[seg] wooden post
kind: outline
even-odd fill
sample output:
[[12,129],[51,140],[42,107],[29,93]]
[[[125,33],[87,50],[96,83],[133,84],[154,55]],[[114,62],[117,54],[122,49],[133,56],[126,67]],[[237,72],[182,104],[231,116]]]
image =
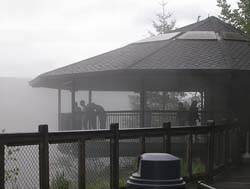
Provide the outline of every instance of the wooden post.
[[214,159],[214,132],[215,122],[212,120],[208,120],[207,125],[209,129],[209,133],[208,148],[208,160],[207,164],[208,163],[207,167],[208,175],[210,180],[213,180],[213,175]]
[[166,122],[168,123],[163,123],[163,127],[165,130],[164,136],[163,137],[163,141],[164,149],[165,153],[171,153],[171,122]]
[[88,97],[88,102],[89,104],[92,103],[92,90],[89,90]]
[[49,154],[48,137],[48,125],[39,125],[39,133],[41,134],[42,138],[42,140],[39,145],[39,169],[40,187],[42,189],[49,189]]
[[237,144],[236,148],[237,158],[237,162],[235,163],[240,164],[241,162],[241,153],[240,146],[241,148],[240,142],[241,138],[240,131],[240,127],[236,124],[238,124],[238,122],[236,119],[234,125],[236,128],[236,138],[237,142],[236,140]]
[[145,98],[145,94],[143,89],[140,93],[140,128],[144,127],[145,115],[145,100],[144,102]]
[[72,116],[72,122],[71,129],[73,129],[74,131],[75,127],[75,101],[76,103],[75,98],[75,82],[73,79],[72,84],[71,98],[71,102]]
[[5,159],[4,154],[5,156],[4,152],[5,154],[4,149],[5,151],[4,144],[0,143],[0,189],[4,189],[5,187],[5,162],[4,164]]
[[193,141],[193,137],[192,130],[189,134],[188,138],[187,147],[187,168],[188,176],[191,180],[192,176],[192,153]]
[[78,165],[79,163],[78,170],[78,188],[81,189],[85,189],[86,187],[86,176],[85,171],[86,173],[85,160],[85,140],[83,139],[79,139],[78,144]]
[[58,130],[62,130],[61,125],[61,89],[58,89]]
[[118,189],[119,187],[119,124],[117,123],[110,125],[110,129],[113,134],[113,136],[110,140],[110,170],[110,188],[113,189]]
[[225,132],[225,142],[224,140],[225,146],[225,153],[224,157],[225,155],[224,162],[224,164],[226,168],[229,163],[230,151],[229,147],[230,148],[229,133],[228,129],[226,129]]

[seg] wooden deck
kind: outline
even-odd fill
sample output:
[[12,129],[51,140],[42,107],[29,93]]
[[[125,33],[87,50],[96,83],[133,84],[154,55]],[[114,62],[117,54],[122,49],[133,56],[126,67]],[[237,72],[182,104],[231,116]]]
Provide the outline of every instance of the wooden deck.
[[[228,168],[226,171],[215,177],[213,182],[206,182],[204,181],[203,183],[207,184],[212,187],[218,189],[249,189],[250,187],[250,163],[242,163],[241,165]],[[189,184],[187,188],[189,189],[196,188],[197,188],[196,184]],[[200,187],[205,189],[207,187]]]
[[222,189],[249,189],[250,187],[250,163],[244,163],[240,165],[239,166],[230,168],[217,178],[216,177],[213,185],[215,188]]

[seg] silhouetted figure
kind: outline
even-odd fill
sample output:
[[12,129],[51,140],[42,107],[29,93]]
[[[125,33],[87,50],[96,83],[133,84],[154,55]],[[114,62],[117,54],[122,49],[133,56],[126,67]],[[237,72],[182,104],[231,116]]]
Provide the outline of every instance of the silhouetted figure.
[[189,110],[188,123],[190,126],[194,126],[192,125],[196,126],[197,125],[196,121],[198,120],[200,121],[199,115],[198,114],[197,101],[193,101]]
[[187,118],[187,113],[185,108],[182,102],[179,102],[178,105],[178,110],[176,116],[176,124],[179,126],[185,126]]
[[85,109],[85,113],[83,125],[88,129],[96,129],[96,114],[95,107],[94,103],[88,103],[90,104],[86,105]]
[[80,103],[81,108],[84,113],[86,106],[86,105],[84,100],[81,100]]
[[106,129],[106,113],[103,107],[99,105],[93,103],[94,105],[94,109],[95,107],[96,114],[99,120],[100,128],[101,129]]
[[77,102],[76,101],[74,105],[75,117],[75,124],[74,128],[71,129],[76,130],[81,130],[82,128],[82,117],[81,113],[82,115],[81,110],[81,108],[79,107]]

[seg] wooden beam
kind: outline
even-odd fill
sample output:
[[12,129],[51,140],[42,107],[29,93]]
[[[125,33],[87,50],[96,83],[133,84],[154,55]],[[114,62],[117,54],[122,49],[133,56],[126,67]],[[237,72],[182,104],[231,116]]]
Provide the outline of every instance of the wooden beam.
[[141,84],[140,99],[140,128],[144,127],[145,117],[145,94],[144,85],[144,81],[142,78]]
[[43,138],[39,145],[39,170],[40,184],[40,188],[43,189],[49,189],[49,152],[48,135],[48,125],[39,125],[39,132]]
[[4,150],[5,148],[3,143],[0,143],[0,189],[4,189],[5,187],[5,159],[4,155],[5,151]]
[[117,123],[115,123],[110,125],[110,129],[113,135],[113,136],[110,140],[110,188],[113,189],[118,189],[119,187],[119,124]]
[[85,158],[85,140],[83,139],[79,139],[78,144],[78,165],[79,163],[78,170],[78,188],[81,189],[85,189],[86,187],[86,175]]
[[71,101],[72,115],[72,122],[71,129],[74,129],[75,127],[75,101],[76,103],[75,96],[75,82],[73,79],[72,84],[71,97]]
[[58,92],[58,130],[61,130],[61,90],[59,87]]

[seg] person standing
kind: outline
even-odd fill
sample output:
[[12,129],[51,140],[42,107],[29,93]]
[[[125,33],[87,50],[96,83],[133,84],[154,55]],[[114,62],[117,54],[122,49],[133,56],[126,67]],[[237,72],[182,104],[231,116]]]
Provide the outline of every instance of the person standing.
[[106,129],[106,113],[103,107],[99,105],[95,104],[94,105],[95,109],[97,117],[98,117],[99,121],[100,129]]
[[196,120],[197,122],[197,120],[200,121],[200,117],[199,117],[197,105],[197,101],[193,101],[189,110],[188,123],[190,126],[196,126],[197,124]]

